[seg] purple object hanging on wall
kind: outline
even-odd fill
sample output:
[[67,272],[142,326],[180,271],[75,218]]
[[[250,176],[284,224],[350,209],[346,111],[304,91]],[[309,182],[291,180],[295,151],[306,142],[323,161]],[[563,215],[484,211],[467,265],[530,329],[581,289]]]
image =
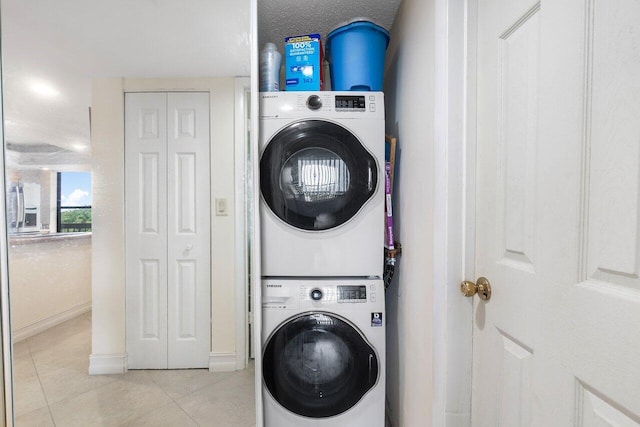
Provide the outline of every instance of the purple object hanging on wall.
[[391,183],[390,179],[391,169],[391,163],[386,161],[385,166],[385,248],[391,250],[395,249],[394,243],[393,228],[393,217],[391,195]]

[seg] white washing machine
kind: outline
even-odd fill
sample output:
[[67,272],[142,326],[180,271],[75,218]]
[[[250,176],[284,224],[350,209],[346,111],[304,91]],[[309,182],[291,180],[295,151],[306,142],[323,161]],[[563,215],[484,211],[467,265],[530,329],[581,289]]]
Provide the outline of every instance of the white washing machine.
[[305,427],[316,426],[383,427],[385,419],[385,357],[384,292],[382,279],[263,279],[262,286],[263,329],[262,333],[264,418],[266,427]]
[[262,275],[270,277],[313,277],[317,276],[354,277],[381,277],[383,268],[384,210],[384,97],[382,92],[265,92],[260,94],[260,148]]

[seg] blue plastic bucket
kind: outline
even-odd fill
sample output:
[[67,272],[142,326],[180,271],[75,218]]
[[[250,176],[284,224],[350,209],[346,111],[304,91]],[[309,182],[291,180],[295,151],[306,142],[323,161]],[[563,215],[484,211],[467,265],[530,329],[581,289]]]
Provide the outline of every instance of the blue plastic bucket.
[[357,19],[335,29],[328,34],[325,52],[330,67],[331,89],[335,91],[381,91],[383,86],[383,79],[385,56],[390,37],[388,31],[382,27],[366,20]]

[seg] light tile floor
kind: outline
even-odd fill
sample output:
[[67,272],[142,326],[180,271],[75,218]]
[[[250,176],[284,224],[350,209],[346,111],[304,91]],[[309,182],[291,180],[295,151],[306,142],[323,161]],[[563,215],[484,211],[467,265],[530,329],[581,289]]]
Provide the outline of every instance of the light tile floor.
[[91,350],[91,314],[87,313],[14,345],[14,408],[17,427],[74,426],[202,426],[247,427],[254,426],[254,374],[253,363],[244,371],[211,374],[208,370],[138,370],[119,375],[88,376],[88,361]]

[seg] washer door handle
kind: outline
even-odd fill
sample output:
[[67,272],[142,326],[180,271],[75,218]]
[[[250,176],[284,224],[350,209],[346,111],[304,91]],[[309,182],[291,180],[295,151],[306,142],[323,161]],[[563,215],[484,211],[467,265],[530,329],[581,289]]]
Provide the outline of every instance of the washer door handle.
[[369,383],[372,383],[373,381],[372,377],[373,375],[373,362],[374,356],[373,354],[369,354],[368,366],[369,370]]

